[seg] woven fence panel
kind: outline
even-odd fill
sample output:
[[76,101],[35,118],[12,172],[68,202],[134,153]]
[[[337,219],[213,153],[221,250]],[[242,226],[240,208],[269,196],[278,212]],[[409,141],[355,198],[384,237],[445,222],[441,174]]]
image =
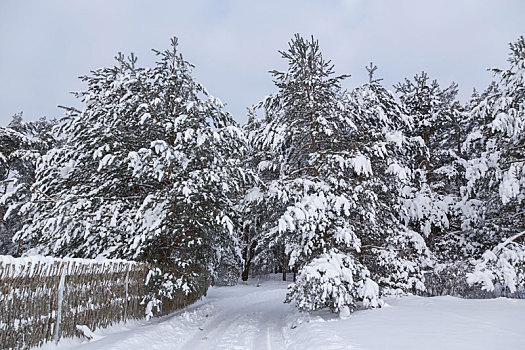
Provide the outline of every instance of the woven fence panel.
[[[127,319],[140,319],[145,317],[145,306],[143,301],[149,292],[145,283],[149,269],[149,265],[130,262],[109,260],[102,262],[96,260],[74,259],[55,259],[51,258],[27,260],[10,258],[5,260],[0,258],[0,349],[20,349],[35,346],[65,337],[73,337],[81,335],[76,326],[86,326],[93,330],[100,327],[106,327]],[[161,313],[166,314],[192,303],[205,293],[204,286],[202,291],[188,295],[182,294],[171,300],[163,300]]]

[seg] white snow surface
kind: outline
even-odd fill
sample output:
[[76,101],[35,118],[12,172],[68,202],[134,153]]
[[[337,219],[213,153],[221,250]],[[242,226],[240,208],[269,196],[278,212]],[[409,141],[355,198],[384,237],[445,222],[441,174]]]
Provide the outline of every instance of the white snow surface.
[[363,349],[374,350],[397,349],[402,350],[418,349],[434,350],[453,349],[470,350],[525,349],[525,300],[501,298],[484,300],[462,299],[451,297],[436,297],[428,298],[412,296],[386,299],[387,305],[379,309],[360,310],[343,319],[327,311],[308,313],[299,313],[293,305],[283,303],[288,283],[267,277],[262,280],[255,279],[234,287],[212,287],[206,297],[185,309],[164,317],[145,321],[131,321],[93,332],[90,342],[74,339],[62,339],[58,345],[44,344],[43,349],[149,349],[313,349]]

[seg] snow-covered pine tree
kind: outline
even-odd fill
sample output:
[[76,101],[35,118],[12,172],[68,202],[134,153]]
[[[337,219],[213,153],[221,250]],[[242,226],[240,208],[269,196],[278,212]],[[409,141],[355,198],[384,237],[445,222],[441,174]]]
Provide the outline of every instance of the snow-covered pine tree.
[[448,230],[450,226],[450,218],[453,214],[453,207],[459,196],[458,169],[457,161],[461,153],[463,122],[464,114],[460,105],[456,100],[457,92],[457,85],[453,83],[443,90],[435,79],[431,81],[426,73],[422,71],[421,75],[416,75],[413,81],[406,79],[403,83],[399,83],[395,87],[404,108],[411,117],[413,122],[413,127],[409,135],[419,137],[423,140],[427,151],[414,160],[413,168],[419,170],[420,184],[418,190],[414,195],[413,207],[411,211],[412,216],[419,224],[421,232],[432,247],[440,238],[440,233]]
[[435,272],[427,275],[428,294],[460,293],[458,286],[465,287],[465,271],[459,271],[465,258],[458,246],[461,241],[461,228],[460,215],[457,210],[457,204],[460,200],[460,188],[464,183],[464,165],[462,147],[469,126],[468,115],[456,99],[458,91],[456,83],[452,83],[449,87],[442,89],[436,80],[430,80],[426,73],[422,71],[421,75],[416,75],[413,80],[406,79],[395,86],[403,107],[413,120],[413,128],[409,135],[413,137],[420,137],[424,144],[426,151],[413,159],[413,168],[416,176],[414,185],[411,190],[405,192],[405,204],[406,220],[412,228],[421,234],[436,258]]
[[168,294],[171,287],[189,289],[196,288],[213,273],[221,254],[238,254],[230,194],[237,189],[238,161],[235,156],[241,146],[239,130],[229,114],[225,113],[219,100],[212,97],[191,76],[192,65],[185,61],[177,50],[177,39],[173,39],[171,49],[161,52],[155,51],[159,60],[153,68],[138,68],[134,54],[127,59],[120,53],[116,58],[119,65],[109,68],[101,68],[82,78],[87,83],[87,90],[76,94],[85,103],[82,111],[68,110],[59,131],[66,136],[64,145],[48,152],[39,163],[31,203],[22,209],[29,219],[17,236],[22,239],[37,238],[40,252],[60,256],[89,257],[118,257],[167,265],[176,272],[165,285]]
[[259,177],[256,169],[260,161],[261,152],[257,148],[256,142],[263,120],[257,118],[255,108],[252,107],[247,109],[247,123],[242,127],[245,137],[245,153],[243,159],[243,163],[247,174],[252,175],[243,179],[243,191],[242,196],[237,203],[242,225],[242,236],[241,240],[242,254],[242,268],[241,277],[243,281],[248,280],[251,271],[253,275],[253,266],[260,268],[266,264],[260,260],[264,260],[263,255],[269,251],[263,249],[264,254],[257,254],[261,249],[260,241],[262,232],[261,225],[265,220],[268,211],[262,206],[258,204],[262,198],[262,193],[264,184]]
[[14,115],[12,120],[6,128],[0,127],[0,254],[20,255],[22,251],[28,248],[27,244],[23,245],[21,241],[13,242],[13,235],[22,227],[23,217],[18,214],[18,209],[31,198],[29,188],[34,181],[36,163],[39,157],[57,142],[50,131],[55,124],[55,120],[47,121],[44,117],[37,121],[23,122],[21,113]]
[[224,112],[222,102],[208,94],[206,90],[191,77],[191,67],[176,50],[177,41],[172,41],[172,51],[157,52],[160,59],[156,67],[150,72],[152,84],[148,96],[144,99],[142,123],[163,127],[163,135],[151,142],[151,146],[129,154],[134,176],[147,182],[158,181],[163,185],[151,190],[139,209],[139,234],[134,239],[131,249],[135,255],[141,250],[143,254],[169,260],[183,271],[195,271],[212,275],[220,262],[228,269],[238,269],[240,265],[239,227],[235,201],[243,191],[243,181],[250,181],[242,163],[245,151],[244,137],[242,131],[228,113]]
[[406,218],[405,195],[413,190],[418,175],[413,166],[413,159],[424,156],[426,151],[420,137],[412,135],[412,119],[396,100],[394,95],[380,84],[380,79],[375,79],[374,74],[377,67],[372,64],[366,68],[369,74],[369,82],[358,87],[345,95],[346,111],[356,127],[345,130],[346,134],[341,143],[343,149],[362,154],[370,164],[370,176],[354,176],[354,183],[350,193],[358,198],[357,203],[360,214],[358,236],[362,244],[359,258],[372,273],[372,277],[382,288],[383,293],[401,293],[424,290],[423,269],[428,267],[431,255],[421,235],[407,226]]
[[136,59],[132,56],[130,64],[119,54],[119,66],[99,69],[81,79],[87,83],[87,90],[76,94],[86,104],[82,112],[69,108],[62,119],[57,132],[65,136],[63,146],[51,150],[39,161],[32,201],[22,208],[22,213],[29,216],[25,226],[18,234],[20,239],[37,239],[39,252],[50,255],[94,258],[98,256],[124,257],[123,251],[128,245],[128,239],[139,201],[145,196],[149,184],[142,184],[134,179],[126,161],[127,154],[137,146],[148,145],[151,136],[151,129],[140,127],[136,116],[139,105],[140,80],[144,80],[143,70],[137,70],[134,66]]
[[298,268],[298,278],[289,291],[288,301],[295,299],[298,308],[309,310],[325,307],[344,312],[355,308],[360,301],[368,305],[378,305],[378,285],[369,278],[370,272],[358,259],[361,243],[358,234],[363,225],[360,218],[369,221],[357,202],[375,195],[356,186],[357,178],[371,176],[370,160],[357,149],[344,147],[345,130],[356,128],[353,121],[345,115],[340,82],[346,76],[333,76],[333,64],[323,59],[317,40],[308,40],[296,35],[289,45],[288,51],[279,53],[288,61],[288,72],[272,71],[278,91],[261,103],[267,113],[256,141],[257,149],[261,152],[258,168],[261,177],[266,185],[261,205],[269,212],[263,227],[265,237],[258,243],[265,249],[277,252],[282,248],[289,266]]
[[525,287],[525,40],[522,35],[516,42],[510,44],[509,68],[504,70],[492,69],[498,78],[496,86],[492,86],[470,113],[482,124],[470,133],[465,148],[471,153],[466,166],[466,185],[463,190],[462,210],[463,208],[464,249],[477,260],[473,273],[469,274],[469,283],[480,283],[485,290],[493,291],[496,282],[511,292]]

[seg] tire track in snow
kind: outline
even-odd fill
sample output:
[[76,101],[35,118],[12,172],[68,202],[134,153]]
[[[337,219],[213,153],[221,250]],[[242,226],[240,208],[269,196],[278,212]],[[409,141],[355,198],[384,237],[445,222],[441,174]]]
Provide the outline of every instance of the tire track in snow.
[[270,331],[270,329],[268,326],[267,331],[267,340],[266,338],[267,342],[267,350],[272,350],[272,339]]
[[289,305],[283,305],[284,291],[258,289],[253,289],[246,295],[241,295],[230,298],[213,300],[218,304],[215,309],[216,315],[206,324],[202,326],[203,332],[197,334],[182,345],[180,349],[251,349],[257,350],[284,349],[284,340],[282,329],[284,327],[286,310]]
[[202,331],[197,333],[180,347],[182,349],[216,349],[221,345],[220,342],[223,338],[224,335],[230,327],[234,326],[243,315],[239,315],[232,317],[225,317],[219,314],[218,316],[200,328]]

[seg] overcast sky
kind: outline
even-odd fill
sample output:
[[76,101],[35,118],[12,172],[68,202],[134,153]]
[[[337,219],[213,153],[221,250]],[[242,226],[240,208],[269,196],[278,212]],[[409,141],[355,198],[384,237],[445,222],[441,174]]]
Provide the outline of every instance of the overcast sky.
[[444,86],[456,81],[460,86],[461,99],[466,100],[473,88],[484,89],[492,78],[485,67],[507,67],[508,43],[525,34],[525,0],[318,0],[219,0],[197,1],[50,0],[42,1],[0,0],[0,126],[6,126],[15,112],[23,111],[25,120],[34,120],[42,116],[61,117],[61,112],[56,105],[82,106],[68,93],[83,88],[78,76],[88,74],[90,70],[104,66],[113,66],[116,52],[136,52],[142,65],[150,67],[155,60],[150,48],[166,49],[171,36],[179,37],[180,49],[187,60],[196,65],[194,76],[214,95],[222,100],[238,121],[245,121],[245,109],[274,91],[272,80],[267,71],[271,69],[285,69],[286,65],[276,50],[284,50],[294,33],[318,37],[324,57],[333,61],[337,74],[352,74],[345,84],[345,88],[352,88],[366,81],[365,67],[371,60],[379,66],[377,73],[389,89],[395,83],[424,69]]

